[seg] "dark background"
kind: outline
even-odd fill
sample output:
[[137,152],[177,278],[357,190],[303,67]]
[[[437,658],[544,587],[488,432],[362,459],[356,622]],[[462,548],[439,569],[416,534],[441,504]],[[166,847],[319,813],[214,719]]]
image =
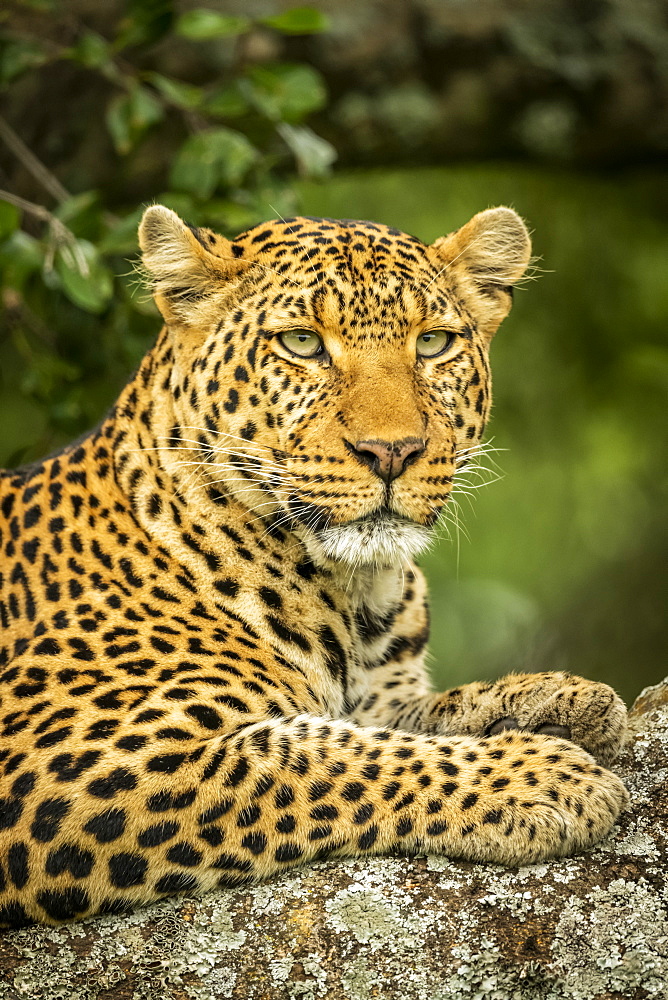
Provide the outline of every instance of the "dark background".
[[441,686],[517,668],[567,668],[614,683],[627,698],[666,674],[666,429],[668,281],[668,17],[666,4],[647,0],[333,0],[299,8],[277,0],[174,2],[167,0],[4,0],[0,22],[0,464],[15,465],[46,453],[96,423],[153,339],[159,324],[156,311],[135,288],[136,224],[144,204],[162,200],[189,219],[232,235],[258,220],[291,212],[379,219],[431,241],[490,204],[513,204],[533,229],[541,276],[521,293],[493,348],[496,401],[491,433],[500,480],[478,491],[472,510],[460,496],[462,530],[443,540],[426,561],[434,594],[434,671]]

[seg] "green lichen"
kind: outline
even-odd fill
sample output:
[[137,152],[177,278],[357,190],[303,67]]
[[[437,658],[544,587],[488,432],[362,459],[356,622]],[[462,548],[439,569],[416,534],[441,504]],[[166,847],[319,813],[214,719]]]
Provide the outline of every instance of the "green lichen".
[[380,948],[413,949],[419,946],[420,934],[424,934],[430,922],[429,916],[416,913],[406,906],[407,898],[398,898],[398,893],[369,888],[359,882],[335,894],[334,898],[325,902],[325,910],[329,916],[329,923],[338,932],[346,932],[361,944],[367,944],[372,953]]
[[553,949],[556,965],[560,967],[567,987],[577,991],[572,995],[585,998],[616,991],[625,996],[641,985],[648,997],[665,998],[668,967],[668,923],[664,909],[657,905],[657,896],[651,886],[616,878],[604,887],[596,887],[583,898],[572,896],[561,915],[555,931]]

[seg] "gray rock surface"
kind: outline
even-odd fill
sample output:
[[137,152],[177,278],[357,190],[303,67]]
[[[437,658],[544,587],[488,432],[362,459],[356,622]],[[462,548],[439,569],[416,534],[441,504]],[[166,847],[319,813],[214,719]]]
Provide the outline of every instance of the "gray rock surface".
[[512,870],[452,861],[439,857],[395,857],[321,863],[288,873],[263,885],[210,893],[199,899],[177,897],[128,916],[93,919],[65,926],[32,928],[5,933],[0,940],[0,1000],[318,1000],[614,1000],[664,1000],[668,995],[668,889],[665,876],[668,857],[668,680],[643,692],[633,708],[631,739],[617,767],[629,786],[633,806],[605,842],[579,857]]

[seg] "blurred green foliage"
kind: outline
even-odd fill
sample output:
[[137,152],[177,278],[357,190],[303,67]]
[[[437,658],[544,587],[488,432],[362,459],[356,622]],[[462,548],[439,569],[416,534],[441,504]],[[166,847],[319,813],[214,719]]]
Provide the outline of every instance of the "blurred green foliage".
[[[210,9],[192,9],[178,15],[173,0],[126,0],[107,38],[89,27],[86,18],[64,17],[65,42],[59,0],[14,0],[0,11],[0,87],[8,107],[26,75],[41,74],[45,90],[51,74],[66,68],[71,75],[72,105],[52,109],[66,122],[85,112],[85,93],[99,86],[108,145],[97,154],[117,161],[118,172],[131,179],[146,174],[147,145],[159,131],[159,161],[165,188],[142,193],[175,209],[191,223],[205,222],[226,232],[239,232],[270,214],[290,214],[295,208],[293,175],[325,176],[336,154],[306,123],[307,117],[326,103],[326,92],[319,72],[304,63],[255,60],[232,65],[227,72],[200,86],[177,78],[169,70],[169,58],[148,58],[165,41],[198,47],[239,40],[260,24],[272,32],[291,36],[325,30],[328,22],[321,12],[300,6],[270,17],[225,16]],[[67,190],[4,120],[0,120],[0,143],[34,179],[32,199],[0,191],[0,294],[3,306],[0,329],[1,421],[0,464],[16,464],[44,453],[96,421],[145,350],[156,327],[154,306],[135,291],[130,257],[136,253],[136,228],[143,207],[135,201],[125,204],[111,188]],[[83,136],[69,171],[75,183],[89,173]]]

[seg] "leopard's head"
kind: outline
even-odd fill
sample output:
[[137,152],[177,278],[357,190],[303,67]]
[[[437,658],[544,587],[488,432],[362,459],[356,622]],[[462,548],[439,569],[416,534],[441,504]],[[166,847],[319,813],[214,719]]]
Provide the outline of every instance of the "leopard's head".
[[512,209],[502,207],[480,212],[462,228],[429,244],[381,224],[299,217],[262,224],[229,241],[205,229],[189,227],[167,208],[148,208],[139,229],[144,264],[169,332],[173,354],[171,377],[162,384],[177,417],[170,444],[190,449],[188,473],[235,497],[254,516],[298,533],[315,560],[392,566],[426,547],[450,494],[455,472],[479,444],[490,408],[491,390],[488,351],[491,339],[511,306],[513,285],[523,276],[530,259],[530,240],[524,223]]

